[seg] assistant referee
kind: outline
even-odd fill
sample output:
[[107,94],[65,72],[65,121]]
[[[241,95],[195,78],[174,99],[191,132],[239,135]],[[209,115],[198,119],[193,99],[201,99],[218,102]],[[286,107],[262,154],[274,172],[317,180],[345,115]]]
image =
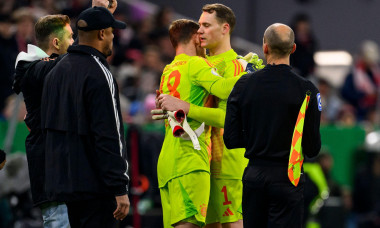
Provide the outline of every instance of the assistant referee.
[[[304,179],[301,168],[301,174],[295,184],[288,175],[288,166],[291,146],[296,144],[297,139],[302,140],[302,153],[310,158],[317,155],[321,146],[320,134],[319,130],[321,109],[319,91],[311,82],[293,72],[289,64],[289,58],[296,48],[294,41],[294,33],[291,28],[286,25],[277,23],[268,27],[264,34],[263,51],[268,64],[265,68],[240,79],[236,84],[228,99],[224,133],[224,141],[227,148],[246,148],[245,157],[249,159],[249,163],[243,175],[243,215],[244,227],[253,227],[257,228],[264,227],[302,227]],[[303,129],[297,117],[305,115]],[[302,105],[308,103],[304,101],[309,101],[305,112],[300,115]],[[300,134],[293,136],[296,124]]]

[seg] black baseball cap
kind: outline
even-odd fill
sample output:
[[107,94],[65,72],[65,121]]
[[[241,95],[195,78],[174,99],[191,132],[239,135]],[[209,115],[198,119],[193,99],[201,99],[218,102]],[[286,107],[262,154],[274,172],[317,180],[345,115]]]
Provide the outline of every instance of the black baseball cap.
[[[80,13],[78,17],[76,25],[78,30],[89,31],[95,30],[99,30],[111,27],[113,28],[124,29],[126,28],[126,24],[124,22],[116,20],[115,19],[109,10],[103,7],[96,7],[95,5],[95,7],[87,9]],[[78,23],[81,19],[82,20],[86,22],[86,26],[79,26]]]

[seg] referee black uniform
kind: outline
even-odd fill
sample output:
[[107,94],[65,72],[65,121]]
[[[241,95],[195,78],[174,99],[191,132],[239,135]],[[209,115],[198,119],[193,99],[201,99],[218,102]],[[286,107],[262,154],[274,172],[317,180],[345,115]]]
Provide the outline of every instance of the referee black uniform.
[[227,148],[246,148],[245,157],[249,159],[249,163],[244,173],[243,180],[243,215],[244,227],[293,227],[301,227],[303,211],[303,200],[304,178],[302,174],[297,188],[290,182],[287,173],[292,137],[298,114],[307,92],[311,92],[309,105],[306,111],[302,142],[303,154],[309,157],[317,156],[321,145],[319,129],[320,123],[320,108],[318,104],[319,91],[311,82],[294,73],[289,65],[285,64],[274,65],[268,64],[265,68],[240,79],[236,84],[228,99],[224,136],[224,141]]

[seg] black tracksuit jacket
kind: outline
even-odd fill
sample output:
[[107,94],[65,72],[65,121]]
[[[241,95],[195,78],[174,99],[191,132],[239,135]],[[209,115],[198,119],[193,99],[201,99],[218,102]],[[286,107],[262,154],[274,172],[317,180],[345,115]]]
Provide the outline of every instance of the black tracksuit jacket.
[[127,161],[124,137],[124,132],[121,115],[117,83],[110,72],[105,56],[94,48],[87,46],[80,45],[69,47],[67,55],[50,72],[46,78],[42,97],[41,116],[42,128],[46,136],[46,190],[50,200],[69,202],[104,197],[112,197],[127,194],[129,178],[127,174],[128,165]]

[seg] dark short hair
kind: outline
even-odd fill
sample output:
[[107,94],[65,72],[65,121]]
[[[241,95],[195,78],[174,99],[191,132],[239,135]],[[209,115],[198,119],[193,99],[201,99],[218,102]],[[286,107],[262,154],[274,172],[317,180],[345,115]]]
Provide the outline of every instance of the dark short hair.
[[278,31],[274,26],[275,24],[268,27],[264,34],[264,41],[268,46],[273,54],[278,56],[283,57],[287,55],[290,55],[293,49],[294,41],[294,34],[293,30],[289,27],[289,33],[287,37],[285,33],[282,35],[278,33]]
[[236,18],[234,12],[228,7],[224,5],[219,3],[214,3],[216,4],[207,4],[203,6],[202,11],[207,12],[211,14],[214,12],[216,12],[216,17],[219,23],[228,23],[230,27],[230,35],[234,29],[236,22]]
[[70,20],[68,16],[66,15],[56,14],[58,15],[48,15],[43,17],[39,19],[35,25],[35,32],[37,44],[41,49],[46,50],[48,49],[49,45],[49,37],[54,34],[56,36],[60,39],[63,39],[64,29],[66,25],[66,24],[70,24]]
[[197,33],[197,31],[199,28],[199,24],[196,22],[191,20],[185,19],[178,19],[180,20],[173,21],[170,26],[169,28],[169,32],[170,40],[174,48],[178,48],[177,47],[179,43],[186,44],[190,41],[193,35]]

